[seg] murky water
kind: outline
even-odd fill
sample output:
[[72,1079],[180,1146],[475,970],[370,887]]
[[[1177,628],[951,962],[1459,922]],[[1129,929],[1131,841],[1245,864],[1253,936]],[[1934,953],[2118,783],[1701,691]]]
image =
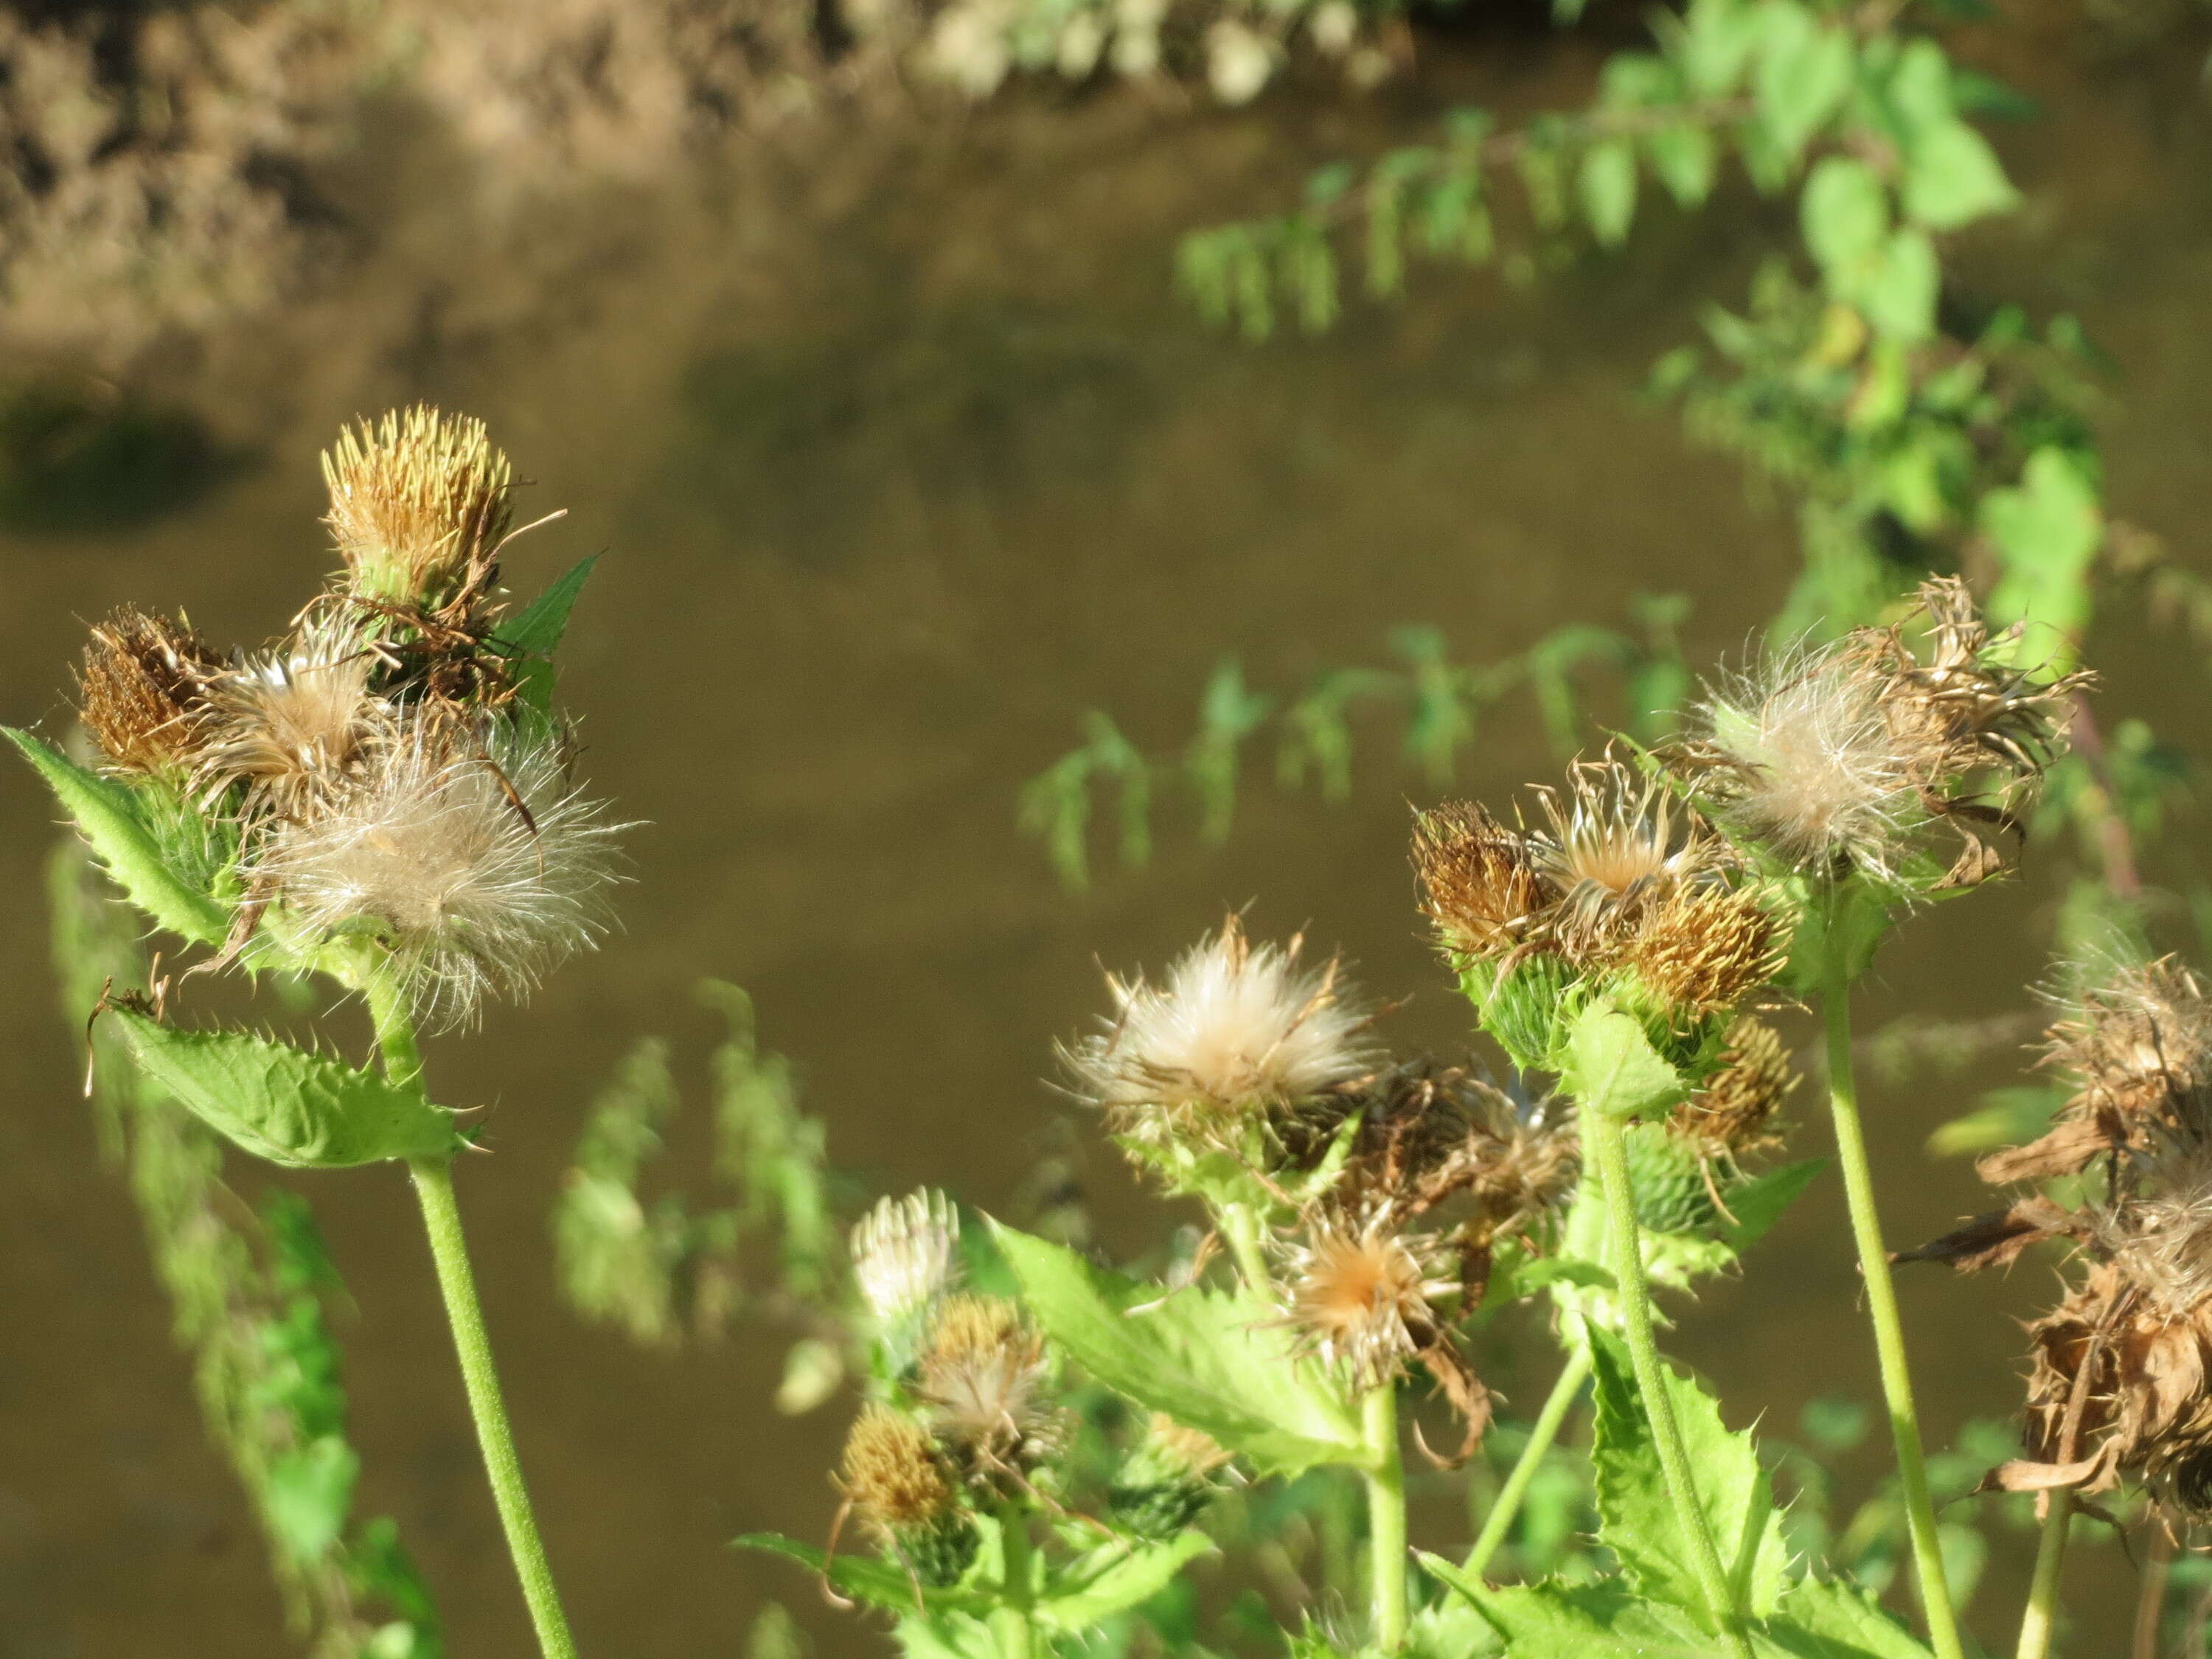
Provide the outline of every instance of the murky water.
[[[801,172],[765,161],[624,198],[544,207],[520,252],[471,235],[479,208],[432,149],[394,137],[360,187],[387,203],[387,232],[357,283],[179,368],[242,457],[204,498],[129,534],[16,539],[0,564],[0,714],[53,717],[83,620],[124,599],[181,608],[218,638],[272,632],[323,568],[313,453],[343,416],[421,394],[483,414],[563,522],[520,544],[508,574],[524,590],[604,547],[567,660],[595,783],[641,820],[625,934],[478,1037],[433,1048],[440,1097],[492,1106],[495,1157],[470,1165],[464,1192],[527,1463],[586,1651],[652,1659],[733,1652],[763,1596],[791,1601],[829,1654],[869,1649],[794,1576],[722,1547],[742,1529],[823,1533],[840,1408],[790,1424],[767,1414],[774,1353],[744,1343],[672,1361],[580,1327],[553,1295],[546,1212],[592,1084],[640,1033],[709,1036],[687,992],[707,974],[751,988],[770,1043],[797,1058],[839,1161],[890,1189],[934,1181],[986,1206],[1007,1200],[1043,1144],[1050,1042],[1098,1006],[1096,966],[1156,961],[1248,899],[1254,927],[1341,943],[1378,991],[1419,994],[1395,1025],[1406,1048],[1458,1042],[1462,1024],[1417,933],[1403,854],[1405,775],[1380,728],[1364,734],[1357,803],[1340,811],[1272,793],[1256,763],[1232,843],[1208,854],[1170,811],[1156,867],[1071,899],[1013,830],[1012,792],[1103,705],[1152,747],[1181,742],[1200,681],[1224,651],[1276,689],[1322,664],[1379,658],[1392,625],[1433,622],[1467,659],[1505,654],[1567,619],[1620,622],[1636,591],[1693,594],[1692,656],[1717,658],[1775,607],[1791,566],[1787,520],[1750,504],[1735,463],[1686,452],[1673,416],[1637,409],[1628,388],[1789,227],[1751,204],[1651,228],[1628,259],[1590,262],[1529,297],[1446,271],[1401,310],[1357,312],[1334,338],[1254,350],[1206,337],[1168,293],[1165,251],[1178,228],[1278,197],[1306,159],[1417,132],[1412,113],[1179,118],[1113,100],[979,115],[963,131],[854,142]],[[0,773],[8,1097],[0,1131],[0,1656],[281,1653],[286,1650],[252,1524],[198,1424],[124,1194],[100,1169],[46,975],[35,883],[51,812],[21,772]],[[2013,67],[2051,107],[2009,145],[2033,210],[1966,256],[1990,291],[2080,310],[2127,372],[2110,428],[2115,508],[2194,556],[2212,403],[2207,125],[2181,70],[2080,66],[2048,45]],[[362,1173],[307,1182],[359,1306],[344,1328],[366,1504],[397,1514],[443,1601],[457,1656],[523,1652],[527,1637],[478,1474],[410,1200],[397,1175]],[[1753,1262],[1683,1320],[1674,1346],[1723,1381],[1735,1413],[1786,1425],[1814,1394],[1875,1389],[1835,1195],[1822,1192]],[[1933,915],[1893,949],[1867,1014],[2003,1012],[2031,975],[2048,884],[2032,881]],[[1906,1291],[1934,1437],[2013,1406],[2018,1315],[2048,1283],[2034,1266],[2005,1285],[1915,1279]],[[2002,1068],[1948,1089],[1873,1103],[1895,1237],[1923,1237],[1978,1204],[1969,1174],[1923,1160],[1923,1134]],[[2110,703],[2203,746],[2205,703],[2186,647],[2124,623],[2112,628]],[[1462,782],[1494,796],[1549,766],[1529,711],[1510,706],[1481,734]],[[1143,1237],[1146,1205],[1100,1154],[1093,1195],[1109,1240]],[[1565,49],[1526,49],[1503,96],[1559,94],[1587,68]],[[2085,1614],[2110,1623],[2132,1589],[2108,1550],[2081,1572]],[[1981,1612],[2017,1604],[2011,1559],[1996,1568]],[[1509,1370],[1523,1404],[1543,1385],[1540,1367]]]

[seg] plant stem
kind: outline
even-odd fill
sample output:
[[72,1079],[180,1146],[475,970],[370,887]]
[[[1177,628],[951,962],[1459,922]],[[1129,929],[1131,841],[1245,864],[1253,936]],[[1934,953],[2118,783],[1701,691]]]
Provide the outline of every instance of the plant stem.
[[1267,1269],[1260,1218],[1248,1205],[1231,1202],[1220,1206],[1218,1219],[1231,1255],[1253,1296],[1263,1302],[1272,1301],[1272,1279]]
[[1580,1114],[1583,1145],[1601,1184],[1607,1219],[1610,1256],[1635,1376],[1677,1522],[1689,1544],[1692,1567],[1708,1610],[1740,1659],[1753,1659],[1741,1609],[1737,1604],[1697,1492],[1656,1340],[1621,1123],[1606,1114],[1585,1108]]
[[2048,1510],[2042,1525],[2030,1596],[2024,1613],[2015,1659],[2049,1659],[2058,1609],[2061,1573],[2072,1511],[2071,1494],[2063,1490],[2050,1493]]
[[1940,1547],[1895,1292],[1881,1229],[1858,1105],[1851,1053],[1848,983],[1835,972],[1823,993],[1829,1090],[1837,1144],[1905,1504],[1922,1605],[1936,1659],[1964,1659]]
[[1408,1612],[1407,1503],[1394,1380],[1370,1391],[1363,1403],[1363,1425],[1371,1462],[1365,1477],[1368,1498],[1373,1638],[1384,1652],[1395,1652],[1403,1646],[1407,1635]]
[[[576,1650],[525,1486],[466,1249],[449,1161],[411,1160],[409,1167],[421,1208],[469,1403],[500,1520],[544,1659],[576,1659]],[[413,1027],[397,988],[386,976],[372,971],[362,981],[387,1076],[399,1083],[419,1079],[422,1066]]]
[[1589,1376],[1592,1362],[1588,1340],[1569,1352],[1565,1364],[1530,1431],[1529,1438],[1502,1486],[1462,1568],[1468,1578],[1480,1580],[1490,1560],[1510,1532],[1528,1490]]
[[1001,1604],[992,1611],[988,1620],[997,1638],[998,1659],[1031,1659],[1035,1644],[1031,1606],[1033,1596],[1030,1541],[1027,1529],[1027,1517],[1019,1509],[1010,1505],[999,1513],[1002,1553]]

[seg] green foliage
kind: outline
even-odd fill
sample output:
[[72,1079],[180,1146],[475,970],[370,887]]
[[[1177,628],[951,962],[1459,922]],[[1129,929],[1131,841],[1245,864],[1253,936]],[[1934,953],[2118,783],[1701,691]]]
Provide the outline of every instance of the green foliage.
[[[787,1353],[781,1408],[808,1411],[831,1395],[845,1377],[848,1338],[836,1318],[849,1292],[838,1245],[839,1194],[826,1161],[826,1125],[800,1109],[793,1068],[782,1055],[760,1049],[750,1000],[738,987],[708,980],[699,988],[699,1000],[724,1017],[729,1030],[711,1055],[714,1200],[702,1203],[676,1191],[650,1200],[641,1191],[683,1109],[665,1041],[648,1037],[632,1049],[593,1103],[553,1216],[562,1291],[580,1313],[653,1346],[718,1339],[751,1304],[802,1332]],[[775,1268],[749,1288],[739,1265],[749,1248],[764,1244],[774,1253]]]
[[1661,1115],[1688,1096],[1688,1085],[1677,1068],[1657,1052],[1641,1022],[1602,1000],[1586,1005],[1569,1027],[1559,1066],[1563,1087],[1587,1109],[1624,1121]]
[[1321,1465],[1364,1465],[1373,1455],[1343,1390],[1316,1363],[1295,1357],[1289,1335],[1244,1297],[1194,1286],[1169,1293],[1088,1263],[1072,1251],[1000,1225],[993,1235],[1021,1284],[1024,1298],[1048,1334],[1097,1379],[1138,1402],[1206,1433],[1268,1473],[1291,1474]]
[[[269,1541],[271,1565],[295,1626],[318,1659],[438,1659],[442,1650],[437,1613],[390,1520],[351,1518],[357,1455],[347,1438],[341,1358],[323,1309],[343,1293],[303,1199],[272,1190],[253,1221],[222,1182],[222,1142],[149,1074],[132,1066],[118,1025],[105,1018],[92,1029],[94,1095],[109,1158],[125,1164],[156,1272],[172,1303],[176,1340],[192,1355],[197,1394],[210,1433],[228,1460]],[[74,839],[58,847],[48,870],[54,953],[64,1014],[76,1031],[106,985],[143,982],[147,970],[131,913]]]
[[333,1059],[242,1032],[179,1030],[132,1007],[117,1006],[101,1016],[118,1027],[131,1057],[159,1085],[234,1144],[274,1164],[295,1168],[343,1168],[385,1160],[447,1158],[461,1143],[451,1113],[431,1103],[417,1084],[395,1084],[380,1073],[359,1071]]
[[565,635],[574,605],[599,558],[593,554],[579,562],[524,609],[501,623],[493,638],[496,647],[520,659],[516,696],[522,706],[541,720],[550,717],[556,680],[553,657]]
[[1251,690],[1235,659],[1218,664],[1200,697],[1197,730],[1176,757],[1147,757],[1107,715],[1093,710],[1085,717],[1085,741],[1024,785],[1018,811],[1022,830],[1038,839],[1065,884],[1080,890],[1091,882],[1090,828],[1096,790],[1110,786],[1116,796],[1121,863],[1134,869],[1150,861],[1153,808],[1163,781],[1182,781],[1196,807],[1201,840],[1217,845],[1231,831],[1243,746],[1272,733],[1275,743],[1275,782],[1286,791],[1313,784],[1328,801],[1351,796],[1356,720],[1364,715],[1397,720],[1404,759],[1433,785],[1449,782],[1487,711],[1524,686],[1533,696],[1554,750],[1564,758],[1580,747],[1591,725],[1586,708],[1590,679],[1607,674],[1620,684],[1607,712],[1640,740],[1655,741],[1670,733],[1692,678],[1676,636],[1688,605],[1680,595],[1641,595],[1632,603],[1641,637],[1587,624],[1568,625],[1502,662],[1476,665],[1453,661],[1443,630],[1425,625],[1399,628],[1389,639],[1396,666],[1328,669],[1295,696]]

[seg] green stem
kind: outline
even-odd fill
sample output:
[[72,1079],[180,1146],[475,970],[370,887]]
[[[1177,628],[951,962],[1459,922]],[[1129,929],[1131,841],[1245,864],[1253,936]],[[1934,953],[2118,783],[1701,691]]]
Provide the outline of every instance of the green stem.
[[1371,1462],[1365,1477],[1368,1500],[1373,1638],[1383,1652],[1395,1652],[1404,1646],[1408,1623],[1407,1522],[1404,1474],[1399,1432],[1395,1380],[1371,1390],[1363,1403],[1363,1429]]
[[1249,1205],[1231,1202],[1220,1206],[1218,1220],[1231,1255],[1253,1296],[1264,1302],[1272,1301],[1272,1279],[1267,1268],[1261,1220]]
[[1510,1532],[1530,1485],[1589,1375],[1592,1361],[1588,1340],[1569,1352],[1566,1364],[1532,1427],[1528,1439],[1492,1504],[1480,1532],[1462,1568],[1468,1578],[1480,1579],[1490,1560]]
[[1741,1609],[1737,1604],[1697,1492],[1656,1339],[1621,1122],[1587,1106],[1580,1114],[1583,1149],[1601,1182],[1607,1219],[1609,1249],[1632,1366],[1676,1520],[1690,1546],[1692,1568],[1708,1609],[1740,1659],[1753,1659]]
[[1003,1566],[1000,1605],[992,1611],[988,1620],[996,1637],[999,1659],[1032,1659],[1035,1640],[1031,1607],[1033,1597],[1031,1550],[1025,1513],[1010,1505],[1000,1512]]
[[[448,1162],[428,1159],[411,1161],[409,1167],[421,1208],[469,1403],[498,1513],[544,1659],[576,1659],[576,1650],[528,1498],[471,1267]],[[362,982],[387,1075],[396,1081],[412,1081],[420,1077],[422,1065],[411,1021],[398,991],[386,976],[372,972]]]
[[1851,1053],[1848,984],[1835,973],[1823,994],[1829,1091],[1838,1155],[1859,1261],[1905,1500],[1922,1606],[1936,1659],[1963,1659],[1963,1650],[1941,1553],[1895,1291],[1881,1232],[1858,1103]]
[[2015,1659],[2048,1659],[2051,1649],[2058,1610],[2061,1573],[2072,1510],[2071,1494],[2061,1490],[2050,1494],[2049,1509],[2042,1526],[2029,1600],[2024,1614]]

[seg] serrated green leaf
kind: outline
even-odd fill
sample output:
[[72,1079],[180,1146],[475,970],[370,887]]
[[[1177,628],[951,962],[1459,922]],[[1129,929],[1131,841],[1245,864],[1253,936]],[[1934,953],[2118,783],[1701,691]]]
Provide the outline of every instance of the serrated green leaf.
[[1167,1586],[1191,1560],[1214,1549],[1213,1542],[1202,1532],[1189,1528],[1170,1540],[1130,1551],[1116,1546],[1105,1553],[1108,1559],[1086,1577],[1083,1566],[1070,1574],[1073,1587],[1054,1587],[1033,1607],[1034,1617],[1046,1627],[1073,1634],[1086,1631],[1109,1617],[1140,1604]]
[[[1690,1551],[1661,1474],[1659,1460],[1626,1349],[1609,1331],[1592,1331],[1596,1418],[1592,1456],[1600,1516],[1600,1538],[1620,1559],[1624,1573],[1638,1593],[1650,1600],[1692,1609],[1704,1607]],[[1717,1402],[1694,1382],[1665,1366],[1665,1387],[1693,1473],[1698,1502],[1730,1582],[1748,1612],[1761,1619],[1773,1613],[1788,1583],[1788,1553],[1766,1475],[1748,1434],[1730,1433],[1722,1423]]]
[[1603,246],[1616,247],[1626,240],[1634,216],[1638,186],[1636,161],[1632,147],[1627,139],[1612,139],[1593,145],[1583,154],[1578,171],[1577,191],[1583,213],[1595,240]]
[[1687,1088],[1679,1071],[1657,1053],[1641,1022],[1601,1000],[1580,1010],[1568,1029],[1561,1071],[1562,1086],[1583,1108],[1621,1120],[1662,1113],[1687,1097]]
[[1370,1460],[1354,1409],[1321,1365],[1294,1352],[1289,1334],[1249,1297],[1192,1287],[1163,1296],[1161,1289],[1096,1267],[1070,1250],[994,1222],[993,1235],[1020,1282],[1025,1301],[1048,1334],[1100,1382],[1188,1426],[1201,1430],[1267,1473],[1290,1474],[1328,1464],[1366,1467]]
[[1929,1649],[1882,1608],[1869,1593],[1847,1583],[1807,1580],[1790,1587],[1767,1634],[1776,1649],[1801,1659],[1929,1659]]
[[1778,1166],[1729,1188],[1725,1196],[1727,1209],[1735,1220],[1724,1227],[1725,1242],[1739,1254],[1763,1237],[1790,1205],[1827,1166],[1828,1159],[1815,1158]]
[[1937,232],[1955,229],[1987,216],[2007,211],[2018,204],[2020,198],[1988,142],[1969,125],[1954,118],[1914,137],[1908,145],[1901,202],[1906,216]]
[[[900,1565],[871,1556],[842,1554],[830,1560],[823,1550],[778,1534],[745,1534],[731,1540],[731,1547],[782,1556],[799,1563],[826,1577],[834,1588],[851,1598],[888,1611],[912,1615],[917,1612],[916,1583]],[[981,1590],[922,1588],[921,1605],[933,1613],[988,1610],[992,1599]]]
[[1827,155],[1812,168],[1801,198],[1801,224],[1807,246],[1821,270],[1831,291],[1844,298],[1863,267],[1881,247],[1890,230],[1887,196],[1880,179],[1865,162],[1851,157]]
[[[1477,1607],[1503,1638],[1511,1659],[1717,1659],[1715,1638],[1683,1610],[1641,1600],[1616,1577],[1571,1587],[1555,1581],[1472,1593]],[[1463,1580],[1455,1587],[1468,1594]]]
[[57,748],[28,732],[6,726],[6,736],[46,781],[105,869],[130,898],[157,924],[188,939],[211,946],[222,945],[230,922],[227,907],[185,881],[162,860],[158,845],[138,811],[131,787],[76,765]]
[[910,1596],[908,1614],[898,1620],[893,1633],[907,1659],[1000,1659],[1000,1647],[990,1627],[981,1620],[968,1613],[948,1612],[925,1616],[912,1614]]
[[1793,159],[1840,108],[1852,85],[1855,57],[1852,39],[1844,27],[1826,25],[1797,0],[1766,0],[1759,55],[1753,76],[1753,90],[1763,129],[1784,154]]
[[119,1033],[138,1066],[211,1127],[251,1153],[289,1168],[340,1168],[397,1158],[440,1158],[450,1155],[459,1144],[453,1114],[431,1103],[418,1085],[401,1086],[376,1073],[355,1070],[338,1060],[241,1032],[179,1030],[130,1008],[115,1007],[103,1016]]

